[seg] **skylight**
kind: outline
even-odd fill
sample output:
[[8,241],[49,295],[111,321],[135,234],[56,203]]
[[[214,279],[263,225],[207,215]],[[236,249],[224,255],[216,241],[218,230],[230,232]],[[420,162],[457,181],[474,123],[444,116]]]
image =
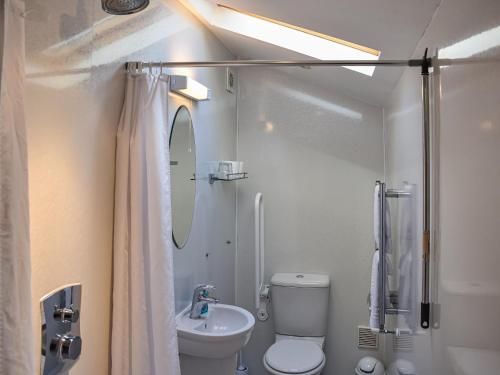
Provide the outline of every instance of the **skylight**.
[[[192,10],[213,26],[239,34],[306,55],[321,60],[379,60],[380,51],[327,35],[269,18],[231,8],[224,5],[214,5],[205,0],[183,0]],[[346,66],[345,68],[367,75],[372,76],[376,66]]]
[[468,58],[485,52],[492,49],[500,46],[500,26],[498,26],[477,34],[456,43],[452,45],[439,50],[439,58]]

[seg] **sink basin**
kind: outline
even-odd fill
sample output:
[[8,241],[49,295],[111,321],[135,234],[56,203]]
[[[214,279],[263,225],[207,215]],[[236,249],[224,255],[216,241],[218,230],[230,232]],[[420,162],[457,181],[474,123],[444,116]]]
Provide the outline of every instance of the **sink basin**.
[[179,314],[176,318],[176,322],[180,353],[198,357],[218,359],[228,358],[236,353],[244,346],[248,343],[255,323],[255,320],[251,313],[244,309],[236,306],[221,304],[209,305],[209,310],[208,317],[204,319],[191,319],[189,316],[190,310],[188,309]]

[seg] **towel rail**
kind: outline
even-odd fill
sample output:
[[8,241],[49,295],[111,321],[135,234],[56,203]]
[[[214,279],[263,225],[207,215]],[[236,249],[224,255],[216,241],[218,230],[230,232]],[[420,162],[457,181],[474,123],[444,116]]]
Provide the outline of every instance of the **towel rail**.
[[410,314],[410,310],[405,309],[387,308],[386,309],[385,313],[389,315],[403,315]]
[[401,190],[387,189],[385,195],[388,198],[401,198],[410,197],[411,195],[411,193],[407,191]]
[[378,266],[379,270],[378,274],[379,278],[378,297],[379,328],[382,333],[385,329],[386,294],[386,274],[387,270],[386,257],[386,201],[386,185],[382,182],[378,181],[375,183],[379,185],[379,197],[378,201],[379,205],[379,260]]
[[410,311],[405,309],[400,309],[388,306],[387,301],[389,297],[387,294],[387,271],[388,273],[386,258],[387,252],[386,233],[387,229],[386,222],[386,215],[387,205],[386,198],[408,198],[412,197],[412,192],[404,190],[387,189],[385,183],[380,181],[376,181],[376,185],[378,185],[379,199],[378,198],[379,210],[379,236],[380,240],[379,245],[379,276],[378,301],[379,308],[378,312],[379,316],[379,333],[394,333],[394,331],[387,330],[385,327],[385,315],[391,315],[410,314]]

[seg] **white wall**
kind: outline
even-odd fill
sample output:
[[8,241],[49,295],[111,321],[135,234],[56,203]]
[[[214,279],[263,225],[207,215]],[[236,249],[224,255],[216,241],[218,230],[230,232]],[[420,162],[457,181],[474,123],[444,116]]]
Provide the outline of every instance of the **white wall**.
[[[498,229],[500,225],[500,193],[498,187],[500,180],[500,113],[498,109],[500,76],[500,63],[448,67],[441,70],[437,88],[440,110],[437,114],[437,144],[439,151],[437,161],[439,185],[438,197],[439,223],[433,262],[435,270],[435,288],[433,295],[436,329],[418,338],[414,353],[409,356],[416,362],[420,374],[497,374],[500,354],[498,317],[500,313],[500,279],[498,269],[500,254],[498,246]],[[500,3],[494,0],[468,1],[443,0],[416,51],[414,57],[422,56],[425,46],[432,50],[449,46],[500,26]],[[401,144],[408,144],[414,140],[419,131],[420,124],[415,120],[420,110],[420,77],[408,70],[403,76],[394,94],[390,111],[401,116],[388,124],[389,136],[388,141],[395,153],[393,158],[403,158],[403,164],[394,167],[391,173],[412,176],[414,161],[405,158],[409,149],[399,148]],[[493,48],[482,52],[482,56],[500,56],[498,36],[497,36],[491,39]],[[485,49],[488,43],[484,40],[473,40],[472,46]],[[457,58],[470,56],[462,49],[457,49],[451,57]],[[415,157],[417,151],[410,151]]]
[[[372,216],[373,187],[376,180],[383,177],[382,110],[357,101],[331,90],[325,92],[312,85],[272,69],[248,68],[239,70],[238,123],[238,159],[244,161],[250,178],[238,183],[238,237],[236,302],[254,313],[254,275],[253,206],[255,193],[263,192],[265,207],[266,281],[276,272],[315,272],[328,274],[332,282],[326,353],[327,359],[325,374],[350,374],[362,354],[380,355],[379,353],[358,351],[356,344],[357,325],[368,323],[367,295],[369,288],[371,257],[373,253]],[[262,362],[263,355],[274,339],[272,318],[266,323],[257,322],[251,341],[244,352],[252,374],[265,374]]]
[[[79,282],[83,284],[82,324],[83,354],[71,375],[106,375],[108,371],[114,188],[115,133],[123,99],[125,78],[122,62],[129,60],[212,60],[232,58],[226,49],[175,0],[153,1],[147,10],[133,16],[112,17],[101,11],[99,0],[29,0],[27,4],[27,73],[26,102],[30,183],[34,321],[35,337],[40,337],[39,299],[46,293],[64,284]],[[188,299],[193,282],[211,280],[218,286],[222,300],[232,302],[234,297],[234,277],[235,189],[233,185],[211,187],[204,181],[198,181],[197,209],[191,238],[185,250],[175,252],[177,305]],[[178,105],[185,104],[191,109],[197,139],[198,163],[203,175],[204,161],[233,157],[235,152],[235,96],[224,91],[224,70],[182,70],[214,90],[213,100],[199,105],[171,94],[170,123]],[[37,341],[37,354],[41,348]]]

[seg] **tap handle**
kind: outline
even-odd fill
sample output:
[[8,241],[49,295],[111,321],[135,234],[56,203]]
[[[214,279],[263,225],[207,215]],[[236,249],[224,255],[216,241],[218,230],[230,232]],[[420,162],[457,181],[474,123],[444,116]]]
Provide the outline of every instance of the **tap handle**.
[[214,295],[215,287],[211,285],[206,285],[202,290],[200,294],[201,296],[206,298],[211,297]]
[[198,285],[197,285],[194,291],[194,295],[193,298],[207,297],[211,297],[211,295],[216,288],[214,286],[207,284],[200,284]]
[[195,291],[200,292],[198,293],[202,293],[205,291],[209,291],[207,292],[213,291],[216,289],[215,286],[207,284],[200,284],[196,286]]
[[207,289],[211,290],[215,289],[215,286],[208,284],[198,284],[195,288],[196,290],[203,289]]

